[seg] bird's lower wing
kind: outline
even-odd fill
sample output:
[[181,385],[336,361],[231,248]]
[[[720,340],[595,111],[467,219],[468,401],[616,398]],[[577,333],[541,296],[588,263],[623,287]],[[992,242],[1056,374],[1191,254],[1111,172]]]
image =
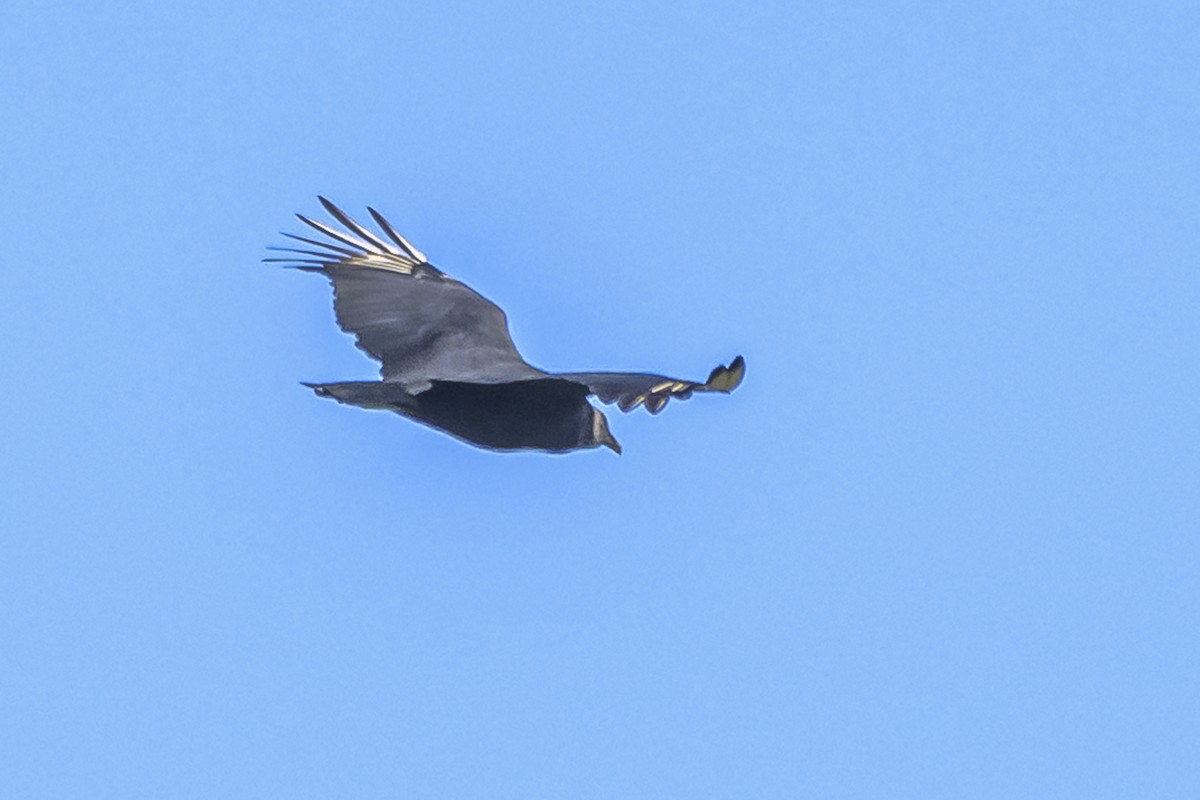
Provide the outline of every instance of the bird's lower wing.
[[717,366],[703,383],[681,380],[651,373],[621,373],[613,372],[561,373],[554,376],[583,383],[603,403],[616,403],[621,411],[628,412],[643,404],[651,414],[659,413],[671,397],[681,400],[689,398],[694,392],[731,392],[741,383],[745,372],[744,359],[739,355],[727,366]]

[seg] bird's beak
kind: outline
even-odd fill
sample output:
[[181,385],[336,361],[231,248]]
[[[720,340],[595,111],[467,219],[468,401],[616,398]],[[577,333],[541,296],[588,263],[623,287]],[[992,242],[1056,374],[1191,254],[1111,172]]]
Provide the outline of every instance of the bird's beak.
[[601,439],[600,443],[612,450],[619,455],[622,453],[622,449],[620,445],[610,433],[606,432],[606,438]]

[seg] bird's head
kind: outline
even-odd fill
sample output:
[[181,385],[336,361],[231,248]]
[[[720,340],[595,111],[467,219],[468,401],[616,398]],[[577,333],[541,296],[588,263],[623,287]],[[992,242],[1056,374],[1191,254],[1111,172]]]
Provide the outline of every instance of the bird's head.
[[598,409],[588,404],[591,410],[591,435],[588,444],[594,447],[604,445],[619,455],[623,450],[611,433],[605,415]]

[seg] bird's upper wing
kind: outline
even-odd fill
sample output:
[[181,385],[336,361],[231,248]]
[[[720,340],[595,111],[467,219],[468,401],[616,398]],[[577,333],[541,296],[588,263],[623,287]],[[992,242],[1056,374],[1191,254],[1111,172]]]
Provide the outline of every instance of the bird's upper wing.
[[692,382],[649,373],[623,373],[607,372],[555,374],[555,377],[578,381],[588,386],[590,393],[596,395],[601,402],[608,403],[616,402],[621,411],[629,412],[642,403],[650,413],[655,414],[662,410],[669,398],[687,399],[695,392],[718,392],[729,393],[739,385],[743,378],[745,370],[744,359],[739,355],[727,366],[716,366],[704,383]]
[[293,257],[264,259],[323,274],[333,282],[336,319],[343,330],[356,336],[358,347],[382,363],[382,379],[420,385],[435,380],[493,383],[545,376],[522,360],[508,332],[506,317],[500,308],[464,284],[436,269],[373,208],[368,210],[390,242],[374,234],[322,197],[321,204],[346,230],[342,230],[297,214],[300,220],[324,236],[328,241],[284,234],[313,248],[271,248],[292,253]]

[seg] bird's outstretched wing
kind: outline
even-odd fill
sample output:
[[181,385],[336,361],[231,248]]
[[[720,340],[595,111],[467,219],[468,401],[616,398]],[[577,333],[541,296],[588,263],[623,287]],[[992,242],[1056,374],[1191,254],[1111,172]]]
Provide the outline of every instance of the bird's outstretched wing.
[[621,411],[628,412],[643,404],[651,414],[658,414],[670,398],[687,399],[695,392],[718,392],[729,393],[739,385],[743,378],[745,370],[744,359],[739,355],[727,366],[716,366],[704,383],[691,382],[649,373],[625,373],[607,372],[555,374],[555,377],[577,381],[588,386],[589,392],[605,403],[616,402]]
[[420,386],[434,380],[496,383],[545,376],[522,360],[510,336],[503,310],[464,284],[447,276],[432,265],[374,209],[367,209],[389,242],[358,223],[322,196],[319,201],[344,230],[297,214],[298,218],[325,238],[319,239],[283,234],[312,248],[270,248],[289,253],[291,257],[263,259],[326,275],[333,284],[335,313],[341,329],[356,336],[358,347],[381,363],[382,379]]

